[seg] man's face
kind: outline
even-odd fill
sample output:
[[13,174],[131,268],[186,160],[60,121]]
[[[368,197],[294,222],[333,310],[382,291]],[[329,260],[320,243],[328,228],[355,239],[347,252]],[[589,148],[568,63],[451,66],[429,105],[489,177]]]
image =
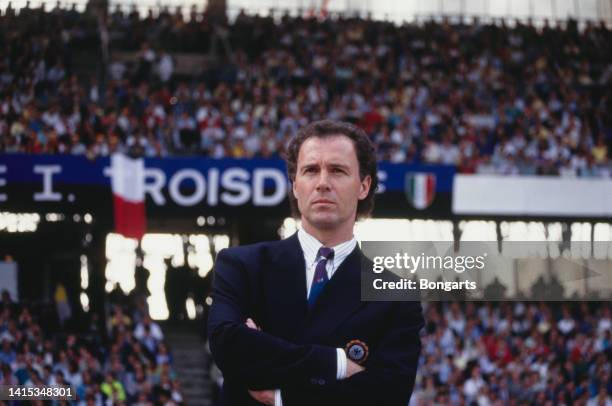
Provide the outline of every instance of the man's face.
[[299,151],[295,179],[293,183],[293,192],[297,201],[302,221],[317,229],[326,230],[338,228],[349,223],[354,224],[358,201],[367,198],[371,182],[370,176],[360,179],[358,160],[353,142],[347,136],[339,135],[322,138],[314,136],[308,139],[303,143]]

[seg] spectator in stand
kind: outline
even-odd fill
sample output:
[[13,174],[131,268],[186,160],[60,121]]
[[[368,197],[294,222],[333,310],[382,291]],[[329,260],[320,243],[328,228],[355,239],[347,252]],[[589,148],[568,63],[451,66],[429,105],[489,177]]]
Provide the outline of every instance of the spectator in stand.
[[[176,376],[172,369],[172,353],[165,342],[159,326],[147,316],[140,320],[138,308],[130,310],[131,318],[120,305],[115,304],[109,327],[109,343],[107,347],[99,342],[99,333],[81,331],[76,334],[53,328],[57,333],[42,330],[39,323],[44,309],[55,309],[43,303],[35,305],[15,303],[6,292],[0,305],[0,385],[72,385],[77,395],[77,404],[84,405],[90,402],[97,404],[113,403],[128,404],[137,403],[147,405],[171,402],[178,405],[182,404],[183,398]],[[141,345],[132,329],[131,319],[138,320],[138,335],[148,329],[155,334],[154,346],[149,343],[146,333],[141,337],[145,345]]]
[[427,405],[443,401],[447,403],[506,404],[512,400],[529,403],[548,404],[606,404],[612,394],[610,335],[609,322],[610,304],[605,302],[593,303],[578,303],[574,306],[545,303],[540,304],[516,302],[512,303],[430,303],[425,311],[428,323],[422,338],[423,351],[417,384],[410,405]]
[[[276,157],[303,123],[326,117],[354,122],[363,127],[378,145],[380,160],[452,164],[469,173],[527,174],[598,177],[611,177],[612,101],[607,90],[612,82],[611,30],[604,24],[587,23],[580,30],[575,20],[552,26],[518,22],[511,28],[503,22],[485,24],[475,19],[471,23],[428,22],[395,26],[388,22],[350,18],[316,21],[308,18],[283,16],[280,20],[241,13],[231,25],[216,23],[214,31],[204,14],[186,22],[181,13],[164,10],[141,19],[135,8],[128,15],[117,8],[107,20],[111,51],[134,52],[134,61],[111,59],[107,82],[94,80],[95,72],[74,72],[72,61],[76,54],[98,42],[98,33],[86,14],[58,8],[48,13],[40,9],[0,16],[0,29],[11,36],[0,56],[0,153],[73,153],[93,158],[120,151],[147,156],[198,154],[217,158],[234,157]],[[223,42],[225,52],[198,77],[178,77],[173,52],[207,52]]]

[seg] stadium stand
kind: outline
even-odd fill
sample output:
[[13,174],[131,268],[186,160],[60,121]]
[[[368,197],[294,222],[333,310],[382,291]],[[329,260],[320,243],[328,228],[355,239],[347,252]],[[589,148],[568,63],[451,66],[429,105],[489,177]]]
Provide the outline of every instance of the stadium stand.
[[[538,27],[530,23],[434,22],[397,26],[384,22],[352,18],[320,20],[283,16],[278,19],[240,14],[231,24],[217,26],[195,11],[190,19],[163,9],[158,15],[140,16],[135,9],[128,13],[116,9],[102,26],[89,14],[58,8],[49,11],[25,8],[18,13],[8,8],[0,17],[0,154],[76,154],[93,158],[119,151],[150,157],[194,155],[218,158],[279,157],[287,141],[307,122],[326,117],[354,122],[364,128],[377,144],[380,161],[455,164],[461,173],[532,174],[572,177],[610,177],[612,141],[612,33],[606,25],[589,23],[579,29],[575,21],[548,23]],[[423,332],[423,352],[411,405],[459,404],[496,405],[517,404],[612,405],[611,303],[560,304],[527,302],[501,303],[430,303],[426,308],[427,325]],[[62,324],[66,309],[14,302],[4,293],[0,307],[0,384],[72,384],[79,398],[76,404],[150,404],[183,403],[182,389],[173,370],[173,355],[158,325],[149,318],[145,307],[110,295],[112,306],[105,335],[93,321],[77,334]]]
[[[532,174],[596,177],[611,177],[612,103],[609,90],[612,82],[611,30],[604,24],[587,23],[583,30],[572,20],[537,27],[530,23],[469,23],[429,22],[396,26],[390,23],[352,18],[319,20],[285,16],[277,19],[239,14],[233,23],[221,27],[194,11],[190,19],[164,9],[157,15],[140,16],[135,8],[127,14],[118,9],[111,13],[101,35],[91,15],[58,8],[48,12],[30,8],[5,12],[0,21],[2,44],[0,68],[0,151],[7,153],[65,153],[103,156],[119,150],[147,156],[190,154],[214,157],[278,157],[288,139],[306,122],[325,117],[352,121],[363,127],[378,145],[380,159],[395,162],[418,162],[457,165],[462,173]],[[110,49],[106,76],[102,57],[85,51],[98,48]]]
[[72,329],[62,323],[57,311],[51,306],[14,302],[4,290],[0,307],[0,385],[70,385],[76,393],[75,404],[80,405],[151,405],[155,404],[174,405],[184,404],[180,384],[172,367],[173,359],[159,325],[137,306],[124,312],[123,303],[112,303],[113,311],[108,320],[108,338],[98,330],[94,319],[86,329]]
[[546,405],[610,405],[612,401],[611,356],[611,323],[609,303],[576,303],[572,305],[555,303],[511,302],[493,304],[469,302],[461,303],[430,303],[425,311],[427,323],[422,336],[423,350],[419,368],[418,380],[410,405],[462,404],[489,405],[535,404]]

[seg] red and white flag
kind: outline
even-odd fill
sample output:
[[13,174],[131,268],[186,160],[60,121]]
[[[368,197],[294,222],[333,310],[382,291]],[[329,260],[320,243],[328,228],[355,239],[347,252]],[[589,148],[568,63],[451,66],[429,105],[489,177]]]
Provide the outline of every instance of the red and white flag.
[[423,173],[411,172],[406,174],[405,179],[405,194],[408,200],[416,209],[421,210],[425,209],[431,205],[435,197],[436,187],[436,176],[432,173]]
[[146,228],[145,197],[144,188],[145,177],[144,174],[144,158],[133,159],[122,154],[113,154],[111,157],[111,181],[114,204],[114,212],[115,228],[116,232],[121,234],[125,237],[139,239],[144,235]]

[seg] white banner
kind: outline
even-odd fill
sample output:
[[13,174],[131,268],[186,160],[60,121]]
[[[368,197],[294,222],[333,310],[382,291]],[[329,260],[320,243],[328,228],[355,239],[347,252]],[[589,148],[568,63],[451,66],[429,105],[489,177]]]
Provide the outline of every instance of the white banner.
[[452,203],[452,210],[454,214],[476,215],[512,215],[545,216],[600,217],[612,217],[612,179],[570,179],[542,176],[517,176],[513,177],[485,175],[455,175],[454,180]]

